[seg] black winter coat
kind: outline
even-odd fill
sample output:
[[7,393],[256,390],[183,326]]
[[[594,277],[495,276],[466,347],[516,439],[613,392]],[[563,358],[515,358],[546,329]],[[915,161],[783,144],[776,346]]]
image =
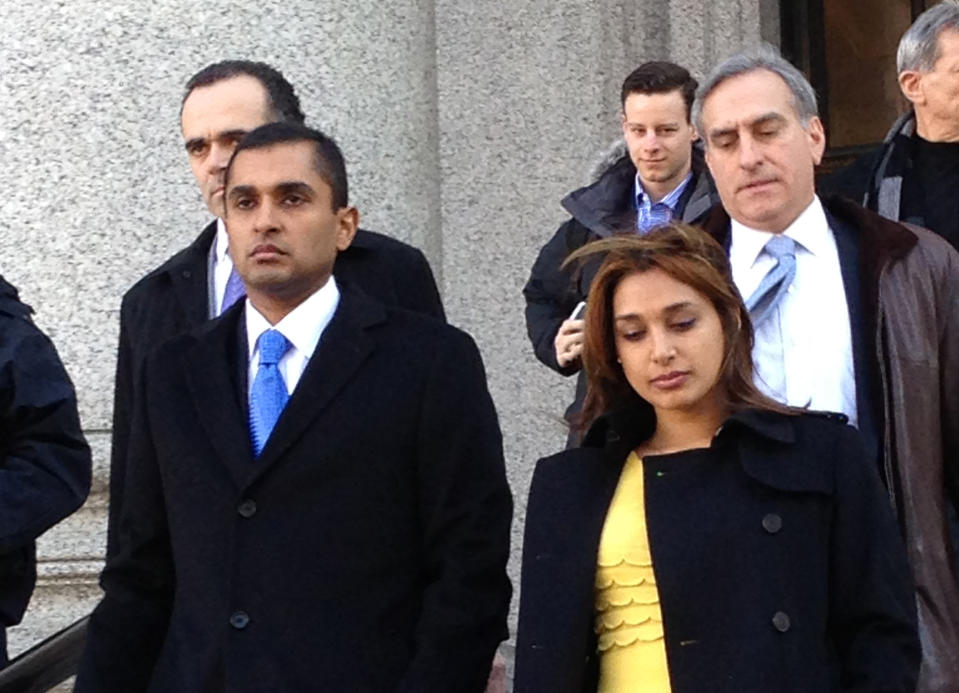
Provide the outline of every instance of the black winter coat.
[[[653,563],[662,606],[668,662],[673,693],[825,693],[832,692],[911,693],[916,685],[920,656],[914,599],[903,547],[877,473],[867,462],[856,430],[818,415],[789,416],[746,410],[729,418],[708,449],[645,458],[646,513]],[[527,509],[516,664],[515,693],[583,693],[596,691],[598,667],[593,629],[596,556],[605,516],[628,452],[652,433],[651,414],[640,407],[599,420],[582,447],[541,460],[536,467]]]
[[36,581],[35,538],[81,506],[91,488],[91,454],[81,430],[74,389],[52,343],[30,320],[31,309],[18,300],[16,289],[0,277],[0,665],[6,663],[5,628],[19,623],[27,606]]

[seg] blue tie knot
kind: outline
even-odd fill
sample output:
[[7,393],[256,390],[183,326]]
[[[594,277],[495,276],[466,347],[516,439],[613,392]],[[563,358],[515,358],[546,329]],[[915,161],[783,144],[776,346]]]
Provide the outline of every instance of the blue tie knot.
[[262,333],[258,340],[258,344],[260,360],[260,365],[276,365],[279,361],[292,346],[288,339],[281,333],[273,328]]
[[778,260],[784,257],[795,256],[795,248],[796,244],[794,240],[782,234],[777,234],[770,239],[763,248],[769,255]]

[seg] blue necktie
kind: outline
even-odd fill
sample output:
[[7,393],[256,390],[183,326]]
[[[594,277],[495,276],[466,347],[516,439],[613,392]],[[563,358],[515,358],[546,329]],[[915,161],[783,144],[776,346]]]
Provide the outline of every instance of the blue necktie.
[[638,221],[638,228],[640,233],[644,234],[655,228],[666,224],[672,219],[673,215],[672,209],[665,203],[660,202],[650,205],[648,212],[645,206],[641,204],[639,208]]
[[289,398],[286,386],[277,366],[279,361],[292,345],[280,332],[270,329],[261,334],[258,340],[259,364],[250,393],[249,409],[251,438],[255,457],[259,457]]
[[245,296],[245,287],[234,266],[231,270],[225,289],[222,304],[218,315],[223,313],[235,303],[239,299]]
[[795,242],[790,238],[781,234],[772,237],[765,245],[764,251],[778,261],[767,273],[751,296],[746,300],[745,304],[750,313],[754,328],[758,327],[770,316],[786,294],[794,279],[796,271]]

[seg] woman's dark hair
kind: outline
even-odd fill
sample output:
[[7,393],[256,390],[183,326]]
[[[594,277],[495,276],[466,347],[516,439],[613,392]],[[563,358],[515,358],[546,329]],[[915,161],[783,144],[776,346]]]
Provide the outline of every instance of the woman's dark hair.
[[786,413],[797,411],[773,400],[759,391],[754,384],[752,358],[753,332],[748,312],[732,279],[731,268],[723,248],[705,232],[683,223],[670,223],[643,235],[632,233],[617,235],[590,243],[571,254],[563,266],[601,256],[603,260],[590,288],[587,306],[583,366],[589,385],[582,412],[573,426],[582,432],[601,414],[634,401],[637,395],[626,379],[616,351],[614,334],[613,299],[616,288],[623,279],[633,274],[658,269],[702,294],[713,306],[719,315],[724,337],[724,356],[719,377],[719,384],[731,410],[757,408]]

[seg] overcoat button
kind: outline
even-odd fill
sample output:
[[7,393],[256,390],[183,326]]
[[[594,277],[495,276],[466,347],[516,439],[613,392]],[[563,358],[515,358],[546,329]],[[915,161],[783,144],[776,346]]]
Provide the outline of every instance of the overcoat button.
[[246,499],[241,502],[238,507],[238,513],[244,518],[251,518],[257,513],[257,504],[251,499]]
[[791,623],[789,616],[785,612],[779,611],[774,614],[772,621],[773,625],[779,632],[784,633],[790,629]]
[[230,617],[230,625],[237,630],[242,630],[249,624],[250,619],[247,613],[243,611],[235,611]]
[[762,520],[762,526],[768,533],[773,534],[778,533],[782,527],[782,518],[777,514],[771,513],[764,516]]

